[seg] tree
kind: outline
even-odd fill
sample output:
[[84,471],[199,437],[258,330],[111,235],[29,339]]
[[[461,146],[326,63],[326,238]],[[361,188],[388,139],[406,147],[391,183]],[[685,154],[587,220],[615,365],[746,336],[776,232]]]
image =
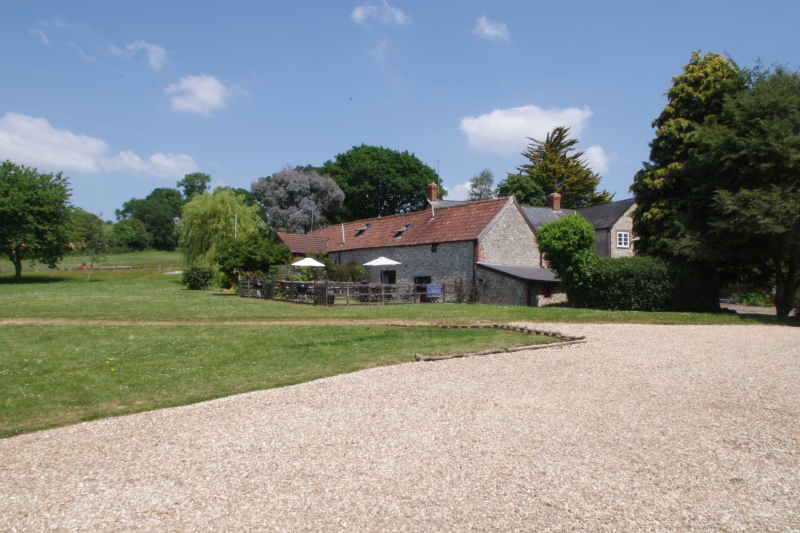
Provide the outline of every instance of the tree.
[[197,172],[195,173],[187,174],[184,178],[177,183],[177,187],[183,189],[183,197],[185,202],[190,201],[192,196],[198,194],[202,194],[208,190],[211,177],[206,174]]
[[148,248],[152,245],[153,239],[152,235],[148,233],[144,223],[137,219],[130,218],[121,220],[114,225],[111,232],[111,240],[114,245],[136,251],[142,251]]
[[215,253],[215,258],[220,270],[229,280],[233,279],[235,268],[242,271],[267,273],[271,265],[288,264],[292,261],[291,251],[284,245],[276,245],[256,233],[252,233],[243,238],[229,239],[222,243]]
[[558,276],[571,302],[575,301],[574,295],[578,292],[585,281],[592,263],[597,257],[593,250],[595,243],[594,228],[587,220],[577,214],[572,214],[543,225],[537,233],[537,241],[540,249],[549,266]]
[[37,261],[54,268],[68,248],[70,231],[69,181],[60,174],[39,174],[36,169],[14,164],[8,160],[0,164],[0,249],[15,266],[15,280],[20,281],[23,260]]
[[89,272],[86,280],[90,281],[94,263],[104,260],[108,245],[103,222],[99,217],[80,208],[76,208],[72,211],[73,243],[77,250],[81,251],[89,260]]
[[494,192],[492,188],[494,181],[494,176],[489,168],[483,170],[478,174],[474,176],[470,183],[470,191],[468,197],[468,201],[474,201],[490,199],[494,197]]
[[156,188],[144,199],[132,199],[127,202],[123,203],[122,209],[114,211],[118,220],[133,218],[141,221],[145,226],[148,232],[152,237],[152,246],[159,250],[174,250],[177,244],[176,221],[180,218],[183,202],[179,190],[167,188]]
[[650,162],[644,163],[644,168],[637,173],[630,189],[636,198],[637,208],[633,215],[636,252],[640,254],[655,255],[667,258],[674,256],[672,250],[680,232],[678,219],[690,197],[688,188],[686,163],[695,144],[696,131],[706,119],[721,113],[725,98],[737,94],[745,88],[745,76],[731,59],[708,52],[702,59],[698,50],[692,54],[691,61],[683,67],[683,73],[673,78],[671,87],[666,94],[668,102],[661,114],[651,123],[656,130],[656,137],[650,144]]
[[678,234],[673,243],[673,253],[721,270],[736,265],[770,273],[774,280],[776,309],[779,316],[788,316],[800,286],[800,74],[778,67],[771,71],[752,70],[748,74],[750,81],[745,89],[726,97],[719,113],[706,117],[702,125],[697,128],[691,141],[692,147],[682,173],[686,189],[685,197],[680,201],[675,218]]
[[265,224],[258,216],[256,206],[248,206],[242,197],[229,190],[218,189],[213,194],[205,193],[195,195],[183,208],[183,216],[179,224],[181,250],[188,265],[200,262],[212,263],[216,262],[217,252],[230,238],[246,238],[251,234],[258,234],[265,229]]
[[[415,156],[406,152],[400,152],[382,147],[369,146],[362,144],[326,162],[320,170],[331,177],[341,188],[345,195],[344,201],[337,217],[337,221],[342,222],[421,210],[426,204],[426,186],[432,182],[439,182],[438,176],[433,169],[423,163]],[[446,190],[439,188],[440,197],[444,197]]]
[[508,174],[507,178],[499,183],[496,193],[499,197],[515,196],[520,205],[525,206],[546,206],[546,195],[541,187],[532,180],[525,176],[518,174]]
[[530,162],[517,168],[517,175],[529,179],[543,190],[545,195],[558,191],[562,197],[561,203],[564,208],[576,209],[610,202],[612,197],[607,191],[597,192],[601,177],[589,168],[587,162],[582,159],[584,152],[574,152],[579,140],[569,138],[569,128],[561,126],[556,128],[546,136],[545,142],[529,138],[532,142],[522,155]]
[[332,179],[313,170],[287,167],[269,177],[259,179],[251,184],[251,189],[254,197],[266,210],[270,226],[277,231],[304,234],[315,228],[327,226],[335,217],[345,197],[344,193]]

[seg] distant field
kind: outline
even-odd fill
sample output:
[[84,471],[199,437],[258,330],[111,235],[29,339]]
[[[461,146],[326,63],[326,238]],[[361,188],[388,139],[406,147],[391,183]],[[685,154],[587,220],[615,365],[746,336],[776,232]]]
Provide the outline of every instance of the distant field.
[[[182,257],[179,252],[145,251],[147,252],[136,252],[121,254],[109,254],[100,265],[111,265],[142,266],[146,264],[174,264],[177,268],[182,262]],[[51,270],[46,266],[39,265],[39,273],[52,272],[56,272],[70,268],[76,268],[79,264],[90,261],[85,257],[76,255],[72,255],[64,258],[59,264],[59,270]],[[7,260],[7,257],[3,256],[0,260],[0,273],[4,268],[6,273],[13,272],[14,264]],[[30,272],[35,271],[28,261],[24,265],[24,272]]]

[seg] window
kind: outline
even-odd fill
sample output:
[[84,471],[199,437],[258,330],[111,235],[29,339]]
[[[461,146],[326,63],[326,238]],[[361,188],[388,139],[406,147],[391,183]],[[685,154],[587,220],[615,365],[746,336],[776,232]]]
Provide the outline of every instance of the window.
[[395,230],[395,233],[394,238],[398,238],[402,236],[405,232],[407,230],[413,225],[411,224],[406,224],[404,228],[402,228]]
[[367,222],[365,226],[361,228],[357,228],[357,231],[356,236],[362,236],[365,231],[371,227],[372,223],[373,222]]
[[388,271],[381,271],[381,282],[384,284],[396,284],[396,271],[392,270]]
[[438,244],[439,243],[433,243],[431,246],[431,252],[437,252]]
[[414,284],[417,285],[427,284],[431,284],[431,276],[416,276],[418,277],[414,277]]
[[617,232],[617,248],[630,248],[630,232]]

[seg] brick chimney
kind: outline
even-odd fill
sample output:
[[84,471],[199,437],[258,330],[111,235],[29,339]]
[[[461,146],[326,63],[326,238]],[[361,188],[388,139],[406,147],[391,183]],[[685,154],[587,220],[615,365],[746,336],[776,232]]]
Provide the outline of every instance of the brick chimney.
[[547,207],[553,210],[561,210],[561,196],[558,192],[554,192],[546,196],[547,202]]
[[435,182],[431,182],[426,188],[426,196],[429,201],[434,202],[438,201],[438,186]]

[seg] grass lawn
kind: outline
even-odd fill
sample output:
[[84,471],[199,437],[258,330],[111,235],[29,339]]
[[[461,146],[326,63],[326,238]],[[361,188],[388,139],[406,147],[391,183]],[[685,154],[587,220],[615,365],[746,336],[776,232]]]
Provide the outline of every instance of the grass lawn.
[[205,291],[187,291],[180,285],[179,276],[138,271],[94,272],[90,283],[84,273],[68,272],[23,275],[23,283],[15,284],[11,275],[0,276],[0,318],[54,318],[132,320],[173,320],[207,322],[221,322],[241,320],[353,320],[376,319],[420,320],[441,323],[509,322],[513,321],[596,322],[672,324],[753,324],[758,323],[800,325],[800,321],[769,316],[739,315],[724,313],[679,313],[604,311],[558,307],[542,308],[444,304],[401,304],[382,306],[338,306],[331,308],[254,299],[242,299],[231,293],[223,293],[216,289]]
[[0,358],[0,437],[93,419],[192,403],[249,391],[284,386],[376,366],[412,361],[414,352],[432,355],[550,342],[554,339],[495,329],[402,328],[379,326],[238,326],[202,326],[2,326],[3,349]]
[[[105,260],[100,263],[100,265],[111,265],[140,266],[146,264],[160,264],[165,265],[172,264],[179,270],[183,259],[179,252],[150,251],[143,252],[135,252],[120,254],[108,254]],[[70,267],[74,268],[83,262],[89,263],[89,259],[85,257],[77,255],[72,255],[64,258],[59,264],[59,270],[65,270]],[[0,266],[5,267],[6,273],[13,272],[14,265],[4,255],[0,260]],[[52,271],[45,266],[39,265],[40,273],[57,273],[60,271]],[[28,261],[23,264],[23,272],[29,272],[33,271]]]

